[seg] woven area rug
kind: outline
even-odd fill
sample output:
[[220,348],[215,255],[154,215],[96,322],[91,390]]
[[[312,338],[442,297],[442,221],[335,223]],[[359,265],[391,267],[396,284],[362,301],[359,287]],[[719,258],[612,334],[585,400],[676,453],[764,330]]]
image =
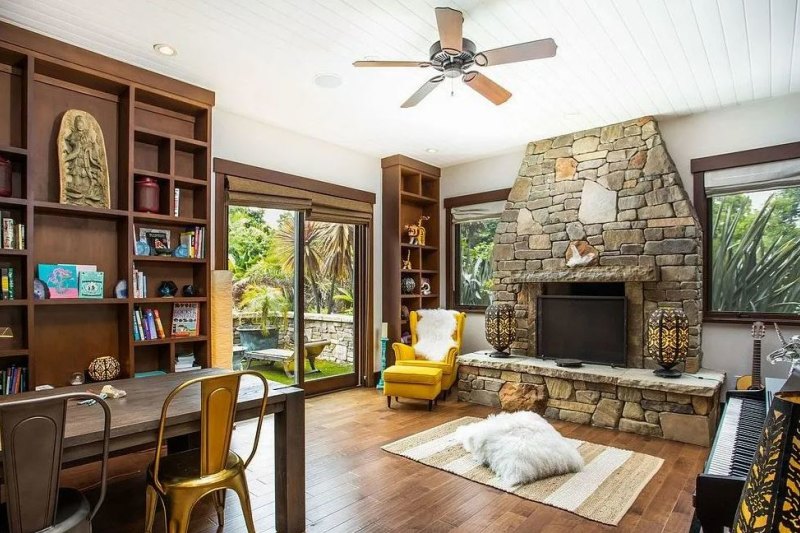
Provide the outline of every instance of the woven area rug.
[[552,477],[517,487],[504,487],[490,469],[474,461],[471,455],[453,438],[456,427],[483,420],[475,417],[464,417],[383,446],[384,450],[489,486],[494,487],[527,499],[569,511],[588,519],[610,525],[617,525],[646,485],[663,464],[663,459],[644,454],[572,439],[568,439],[579,451],[585,462],[585,468],[578,473]]

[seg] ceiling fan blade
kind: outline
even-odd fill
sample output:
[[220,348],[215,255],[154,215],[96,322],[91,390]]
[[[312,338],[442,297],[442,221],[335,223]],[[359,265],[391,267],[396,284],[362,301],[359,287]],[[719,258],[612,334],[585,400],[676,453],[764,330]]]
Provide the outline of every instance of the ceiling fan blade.
[[424,84],[409,98],[401,105],[401,108],[407,108],[415,106],[419,103],[436,88],[436,86],[444,80],[444,76],[440,75],[430,79]]
[[436,7],[435,11],[441,46],[444,51],[452,55],[457,55],[461,53],[462,49],[463,35],[463,14],[459,11],[446,7]]
[[359,67],[427,67],[431,66],[431,63],[427,61],[399,61],[363,60],[361,61],[355,61],[352,66]]
[[476,55],[476,63],[480,66],[489,66],[533,60],[555,56],[557,47],[555,41],[551,38],[502,47],[482,52]]
[[508,100],[512,94],[504,88],[493,81],[481,73],[475,71],[471,71],[464,74],[463,82],[496,105],[500,105]]

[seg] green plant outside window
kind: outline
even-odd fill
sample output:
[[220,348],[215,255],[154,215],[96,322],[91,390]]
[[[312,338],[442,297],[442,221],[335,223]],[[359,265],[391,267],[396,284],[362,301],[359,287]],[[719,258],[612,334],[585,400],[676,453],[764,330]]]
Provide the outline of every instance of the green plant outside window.
[[489,305],[492,285],[492,256],[495,232],[499,218],[488,219],[460,222],[454,225],[456,242],[458,243],[456,261],[457,271],[456,305],[463,307],[484,307]]
[[800,314],[800,221],[800,187],[731,194],[713,197],[710,202],[711,214],[710,311],[771,314]]

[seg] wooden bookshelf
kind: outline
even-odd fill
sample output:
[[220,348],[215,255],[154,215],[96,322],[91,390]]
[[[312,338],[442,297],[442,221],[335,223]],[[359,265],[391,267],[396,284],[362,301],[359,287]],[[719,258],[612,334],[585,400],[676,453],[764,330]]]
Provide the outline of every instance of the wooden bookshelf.
[[[12,198],[0,198],[0,209],[26,225],[26,250],[0,250],[0,264],[15,267],[16,300],[0,300],[0,326],[11,326],[15,337],[0,340],[0,370],[12,364],[28,366],[30,388],[42,384],[65,386],[72,373],[85,371],[92,358],[111,354],[120,360],[123,378],[151,370],[173,371],[176,355],[193,352],[199,365],[209,366],[210,246],[210,180],[212,92],[85,51],[0,22],[0,132],[0,155],[12,162]],[[110,177],[111,206],[107,209],[59,204],[59,164],[55,144],[61,117],[67,109],[81,109],[95,116],[104,133]],[[33,299],[33,281],[40,263],[92,264],[105,274],[103,299]],[[133,312],[137,307],[158,309],[164,329],[169,336],[173,303],[196,303],[199,307],[199,336],[133,341]],[[173,246],[179,243],[180,232],[197,227],[205,227],[205,258],[135,256],[133,242],[141,227],[168,230]],[[139,176],[155,179],[161,189],[159,214],[134,211],[134,182]],[[198,297],[158,298],[157,287],[163,280],[173,280],[179,288],[192,283],[199,291]],[[132,298],[134,268],[148,276],[148,294],[143,298]],[[119,280],[127,280],[130,293],[126,298],[114,298],[114,287]],[[179,188],[181,197],[176,217],[175,188]]]
[[[439,253],[440,228],[439,189],[440,168],[400,155],[382,159],[383,180],[383,320],[389,324],[389,340],[397,343],[408,330],[408,321],[401,319],[401,306],[407,306],[410,311],[426,308],[437,308],[439,297],[436,293],[440,284]],[[423,224],[426,229],[426,242],[424,246],[408,243],[408,237],[403,227],[418,220],[423,215],[431,217]],[[403,294],[401,290],[401,279],[408,276],[414,279],[416,286],[413,294]],[[428,280],[434,293],[427,295],[419,294],[423,277]],[[412,270],[401,270],[401,264],[410,252]],[[392,361],[394,355],[390,353],[386,355]]]

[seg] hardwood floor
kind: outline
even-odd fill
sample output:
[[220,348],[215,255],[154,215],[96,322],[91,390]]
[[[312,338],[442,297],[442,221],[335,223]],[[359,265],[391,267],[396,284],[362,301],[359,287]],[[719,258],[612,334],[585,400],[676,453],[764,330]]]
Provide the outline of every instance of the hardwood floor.
[[[691,499],[696,475],[701,469],[708,450],[701,447],[564,422],[553,423],[565,436],[647,453],[666,459],[664,464],[616,529],[596,523],[572,514],[514,496],[380,450],[381,445],[462,416],[485,416],[494,410],[449,399],[429,413],[423,403],[403,400],[388,411],[384,398],[372,390],[356,389],[307,400],[307,523],[309,532],[495,532],[587,533],[592,532],[687,532],[694,512]],[[116,479],[110,486],[106,502],[95,521],[95,533],[140,533],[143,529],[144,494],[142,472],[152,455],[145,452],[116,461],[112,473]],[[258,532],[274,531],[271,422],[265,427],[263,443],[247,474]],[[217,532],[216,516],[210,501],[203,501],[194,509],[191,533]],[[235,495],[229,493],[224,531],[234,533],[246,532]],[[239,424],[234,435],[234,449],[247,453],[254,427],[253,423]],[[64,474],[73,487],[97,479],[95,467],[79,467]],[[164,532],[163,515],[159,511],[155,532]],[[134,467],[141,471],[135,475],[121,473]]]

